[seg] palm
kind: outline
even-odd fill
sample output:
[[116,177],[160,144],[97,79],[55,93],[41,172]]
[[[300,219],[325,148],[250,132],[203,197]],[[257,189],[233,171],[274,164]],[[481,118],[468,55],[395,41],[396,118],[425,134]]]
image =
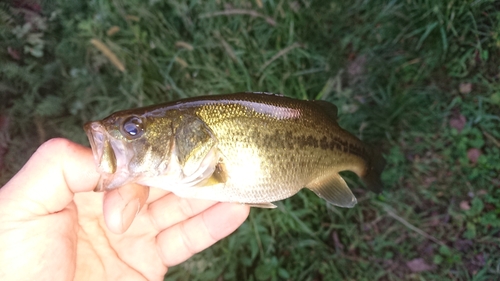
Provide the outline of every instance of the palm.
[[[95,280],[93,274],[109,274],[105,279],[112,280],[122,280],[126,279],[135,280],[162,280],[167,270],[160,257],[157,249],[156,240],[159,230],[155,229],[148,213],[148,203],[143,207],[130,227],[124,234],[113,234],[105,225],[101,203],[103,199],[97,200],[91,197],[102,197],[102,194],[83,193],[75,195],[75,201],[78,207],[79,216],[78,221],[80,228],[78,232],[78,259],[92,267],[91,271],[77,272],[76,279],[89,280]],[[110,272],[106,272],[106,267],[114,269]],[[106,259],[103,263],[103,255]]]
[[[104,215],[100,205],[102,194],[98,193],[82,193],[76,194],[74,199],[78,208],[80,230],[78,232],[78,250],[77,279],[94,280],[98,277],[104,277],[109,280],[122,280],[126,279],[135,280],[162,280],[169,266],[177,265],[196,253],[211,245],[226,236],[242,223],[248,214],[249,208],[241,204],[218,203],[212,201],[180,198],[172,194],[152,188],[152,193],[127,231],[122,234],[116,234],[107,229],[113,220],[122,222],[121,213],[117,213],[121,218],[114,218],[111,210],[108,214],[105,202]],[[120,190],[111,191],[105,200],[112,210],[117,210],[114,199],[121,198],[127,194],[126,189],[122,189],[119,196]],[[103,218],[111,218],[105,223]],[[85,262],[84,267],[79,261]],[[89,267],[91,270],[81,270]]]
[[[58,213],[26,219],[19,219],[30,211],[24,209],[21,203],[17,206],[9,206],[11,202],[0,200],[0,205],[7,208],[0,208],[0,239],[2,256],[7,259],[0,259],[5,266],[0,271],[0,279],[7,280],[11,279],[26,280],[36,275],[40,280],[49,280],[49,276],[54,280],[70,280],[74,274],[75,266],[75,247],[77,239],[76,231],[76,208],[73,202]],[[36,272],[42,273],[37,276]]]
[[95,171],[92,155],[89,149],[63,139],[54,139],[41,146],[19,173],[0,189],[0,276],[0,280],[70,280],[74,277],[78,280],[161,280],[169,267],[180,263],[226,236],[236,229],[248,217],[249,207],[242,205],[199,200],[182,199],[170,193],[154,189],[132,184],[104,193],[90,192],[96,185],[100,176]]

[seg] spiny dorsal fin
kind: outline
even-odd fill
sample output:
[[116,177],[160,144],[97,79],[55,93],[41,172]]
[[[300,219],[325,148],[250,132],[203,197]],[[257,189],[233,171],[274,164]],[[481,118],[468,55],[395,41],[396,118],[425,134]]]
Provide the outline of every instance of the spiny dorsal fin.
[[338,120],[337,119],[338,110],[335,104],[322,100],[313,100],[314,103],[320,106],[327,115],[334,120]]
[[337,206],[351,208],[358,202],[344,180],[338,173],[333,173],[316,179],[314,180],[306,186],[308,188],[314,192],[320,197],[326,200],[330,203]]

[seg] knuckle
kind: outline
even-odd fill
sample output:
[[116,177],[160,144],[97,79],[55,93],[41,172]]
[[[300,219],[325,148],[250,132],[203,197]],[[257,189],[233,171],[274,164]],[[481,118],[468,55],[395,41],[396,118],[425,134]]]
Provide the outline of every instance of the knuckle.
[[[155,230],[159,232],[163,229],[159,223],[157,217],[153,215],[149,215],[149,218],[152,225]],[[150,209],[148,207],[148,209],[150,213]]]
[[193,216],[194,212],[193,206],[192,205],[190,201],[184,198],[181,198],[179,201],[178,207],[181,214],[182,215],[186,218]]
[[179,227],[180,227],[180,238],[187,252],[191,256],[199,252],[196,247],[188,232],[186,231],[186,227],[184,223],[181,223]]
[[66,139],[62,138],[53,138],[46,141],[39,147],[37,151],[42,152],[49,150],[49,151],[54,149],[57,148],[57,150],[63,150],[68,148],[72,143],[72,142]]

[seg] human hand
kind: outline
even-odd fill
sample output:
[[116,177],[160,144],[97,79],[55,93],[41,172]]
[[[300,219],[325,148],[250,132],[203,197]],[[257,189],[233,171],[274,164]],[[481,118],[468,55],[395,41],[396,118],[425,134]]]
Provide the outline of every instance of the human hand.
[[169,267],[180,263],[233,232],[248,217],[249,207],[244,205],[180,198],[171,193],[145,187],[133,184],[105,193],[92,193],[99,177],[95,167],[90,149],[63,139],[53,139],[42,145],[25,165],[0,191],[0,280],[162,280]]

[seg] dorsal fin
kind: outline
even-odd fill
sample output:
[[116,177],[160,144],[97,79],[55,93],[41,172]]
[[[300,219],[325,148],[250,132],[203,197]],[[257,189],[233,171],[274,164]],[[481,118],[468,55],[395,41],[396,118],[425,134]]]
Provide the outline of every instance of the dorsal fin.
[[334,104],[327,101],[321,100],[313,100],[314,103],[321,107],[326,114],[331,118],[336,121],[338,116],[338,108]]
[[280,93],[264,92],[244,92],[246,93],[255,94],[259,94],[273,96],[281,97],[285,97],[284,95]]

